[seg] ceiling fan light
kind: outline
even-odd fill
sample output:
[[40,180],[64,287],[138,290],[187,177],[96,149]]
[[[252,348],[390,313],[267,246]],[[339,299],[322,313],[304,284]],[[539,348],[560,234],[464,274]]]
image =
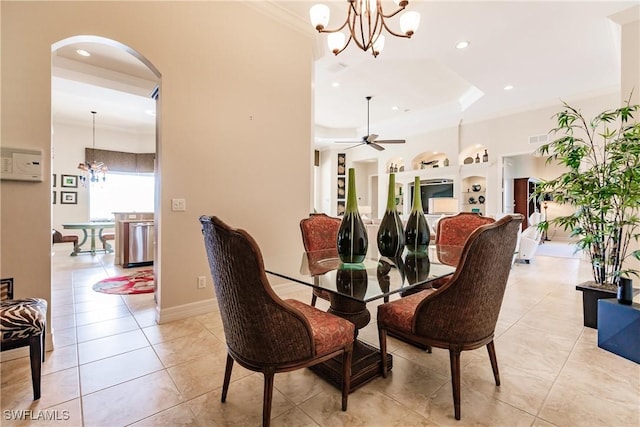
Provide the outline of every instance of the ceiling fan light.
[[330,11],[329,7],[323,4],[316,4],[310,8],[309,14],[311,22],[315,29],[319,31],[325,28],[328,24],[330,16]]
[[414,34],[417,30],[419,26],[420,20],[420,13],[413,11],[408,11],[400,16],[400,26],[401,30],[405,35],[410,36]]
[[328,35],[327,40],[329,48],[333,53],[337,55],[341,51],[345,44],[345,37],[344,33],[340,32],[335,32],[337,33],[332,33]]

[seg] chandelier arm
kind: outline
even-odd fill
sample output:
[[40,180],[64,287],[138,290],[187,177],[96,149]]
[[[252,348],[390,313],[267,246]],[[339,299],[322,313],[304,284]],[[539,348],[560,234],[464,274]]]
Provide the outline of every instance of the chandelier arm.
[[390,33],[392,35],[398,37],[407,38],[411,38],[411,35],[397,33],[390,29],[386,24],[386,23],[383,18],[382,23],[382,25],[386,31]]
[[345,50],[350,43],[353,38],[351,35],[343,47],[334,54],[336,56],[340,53]]
[[399,7],[398,9],[391,13],[387,15],[384,14],[381,5],[378,10],[379,10],[379,15],[380,15],[384,18],[391,18],[406,9],[406,6]]

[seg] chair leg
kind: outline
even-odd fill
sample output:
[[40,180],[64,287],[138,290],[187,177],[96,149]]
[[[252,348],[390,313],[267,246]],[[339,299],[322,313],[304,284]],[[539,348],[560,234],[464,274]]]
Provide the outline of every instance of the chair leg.
[[388,366],[387,365],[387,330],[379,328],[378,331],[379,335],[379,339],[381,359],[382,374],[383,378],[386,378]]
[[32,381],[34,400],[40,399],[41,393],[41,369],[43,348],[42,347],[42,336],[40,335],[30,337],[29,341],[30,353],[30,358]]
[[345,348],[343,355],[342,392],[342,411],[347,411],[348,396],[350,391],[351,375],[351,369],[353,350],[353,345],[350,345],[349,348]]
[[268,427],[270,424],[270,418],[272,402],[273,395],[274,377],[275,372],[273,368],[267,368],[264,373],[264,386],[263,409],[263,427]]
[[315,307],[317,299],[317,295],[313,294],[312,293],[311,306]]
[[225,372],[222,391],[221,402],[225,402],[229,386],[232,370],[234,362],[234,360],[228,353],[226,363]]
[[42,358],[42,362],[45,362],[46,346],[46,323],[44,327],[43,326],[43,331],[41,337]]
[[451,377],[453,394],[455,419],[459,421],[461,417],[460,410],[460,350],[451,348],[449,350],[450,355]]
[[492,341],[486,345],[488,351],[491,364],[494,376],[495,382],[497,386],[500,386],[500,379],[497,361],[495,350],[494,342]]

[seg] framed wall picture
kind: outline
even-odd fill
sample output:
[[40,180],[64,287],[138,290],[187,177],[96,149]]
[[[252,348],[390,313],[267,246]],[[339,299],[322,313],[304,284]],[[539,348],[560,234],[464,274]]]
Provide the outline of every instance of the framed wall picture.
[[56,191],[52,191],[52,204],[56,204],[57,194],[57,192]]
[[345,209],[345,201],[338,201],[337,204],[337,215],[340,216],[344,215]]
[[345,177],[338,177],[337,182],[337,199],[345,199],[346,197],[346,182]]
[[68,192],[62,191],[60,194],[60,203],[63,204],[77,204],[77,192]]
[[337,166],[338,175],[345,175],[346,171],[346,154],[344,153],[338,153],[338,157]]
[[56,174],[52,174],[52,187],[56,187],[57,176]]
[[77,188],[78,184],[78,176],[76,175],[61,175],[61,187]]
[[2,278],[4,279],[0,279],[0,300],[14,299],[13,298],[13,278]]

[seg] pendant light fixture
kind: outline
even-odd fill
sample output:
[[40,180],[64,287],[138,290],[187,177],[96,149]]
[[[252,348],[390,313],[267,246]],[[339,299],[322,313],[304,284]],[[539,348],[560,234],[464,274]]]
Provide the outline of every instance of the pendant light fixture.
[[96,183],[100,181],[105,182],[106,180],[106,174],[108,170],[107,166],[102,162],[95,161],[95,119],[97,112],[95,111],[91,111],[93,122],[93,152],[92,152],[94,159],[90,162],[80,163],[77,168],[84,172],[78,176],[83,186],[85,186],[89,183]]
[[[382,33],[383,29],[392,35],[397,37],[410,38],[418,28],[420,20],[420,13],[413,11],[409,11],[402,14],[399,20],[401,33],[396,33],[389,28],[385,20],[392,17],[405,10],[409,0],[394,0],[398,9],[388,14],[384,13],[381,0],[347,0],[348,6],[347,18],[340,27],[332,30],[325,29],[329,22],[330,12],[329,7],[323,4],[316,4],[310,10],[310,17],[312,25],[319,33],[329,33],[327,40],[330,50],[336,55],[343,51],[352,40],[364,51],[369,51],[375,58],[384,48],[385,37]],[[345,43],[345,35],[342,31],[346,26],[349,31],[348,38]]]

